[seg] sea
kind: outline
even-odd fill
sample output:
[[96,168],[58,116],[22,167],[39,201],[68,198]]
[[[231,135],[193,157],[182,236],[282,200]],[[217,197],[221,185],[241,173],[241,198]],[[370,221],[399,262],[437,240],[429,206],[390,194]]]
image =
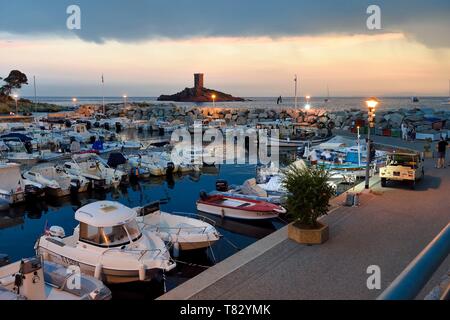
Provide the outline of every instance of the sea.
[[[418,97],[419,102],[413,102],[412,97],[379,97],[380,103],[377,110],[416,109],[414,108],[440,110],[450,110],[450,104],[448,104],[448,97]],[[366,109],[365,101],[368,98],[360,97],[330,97],[326,103],[326,97],[312,97],[309,102],[312,108],[318,108],[330,111],[334,111],[354,109]],[[216,102],[214,105],[221,108],[287,108],[295,106],[295,99],[292,97],[283,97],[283,103],[277,104],[278,97],[247,97],[245,102]],[[73,106],[72,97],[38,97],[37,101],[65,106]],[[146,102],[154,104],[167,104],[167,102],[158,102],[156,97],[127,97],[127,103],[138,102]],[[77,97],[77,105],[90,104],[103,104],[103,97]],[[214,103],[197,103],[175,102],[175,105],[183,107],[212,107]],[[105,104],[112,103],[124,103],[123,97],[104,97]],[[307,103],[304,97],[297,99],[298,103],[297,106],[302,107]],[[27,99],[34,100],[32,96]]]

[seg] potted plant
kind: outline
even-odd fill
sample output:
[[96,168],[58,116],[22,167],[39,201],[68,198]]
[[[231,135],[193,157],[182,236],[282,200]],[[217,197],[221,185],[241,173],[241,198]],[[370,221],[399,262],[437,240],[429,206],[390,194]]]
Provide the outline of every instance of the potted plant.
[[429,138],[425,140],[427,142],[424,146],[424,156],[426,159],[430,159],[433,158],[433,153],[431,149],[431,147],[432,139]]
[[286,202],[286,206],[288,213],[295,221],[288,226],[288,234],[289,238],[299,243],[311,245],[314,244],[321,244],[327,241],[329,236],[329,227],[325,224],[317,220],[322,216],[327,215],[330,207],[329,202],[331,198],[335,195],[335,190],[328,182],[329,176],[327,171],[320,167],[299,167],[291,165],[285,172],[285,176],[282,183],[288,192]]

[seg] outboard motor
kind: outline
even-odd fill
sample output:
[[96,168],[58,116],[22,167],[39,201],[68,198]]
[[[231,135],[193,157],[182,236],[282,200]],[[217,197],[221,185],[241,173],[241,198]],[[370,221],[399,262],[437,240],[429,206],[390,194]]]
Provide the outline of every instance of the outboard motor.
[[72,126],[72,124],[70,120],[66,120],[65,122],[65,126],[68,128],[71,128]]
[[91,136],[90,139],[90,143],[93,144],[96,142],[96,137],[95,136]]
[[91,121],[87,121],[86,124],[86,129],[89,130],[92,128],[92,124]]
[[208,195],[206,191],[202,190],[200,193],[200,199],[202,200],[206,200],[208,199]]
[[109,130],[110,130],[110,124],[107,122],[105,122],[104,125],[104,129]]
[[122,130],[122,124],[120,122],[116,122],[115,124],[116,130],[116,132],[121,132]]
[[76,193],[78,192],[81,186],[81,183],[79,179],[72,179],[71,182],[71,192]]
[[229,190],[229,186],[227,181],[225,180],[217,180],[216,183],[216,190],[220,192],[227,192]]
[[167,164],[167,168],[166,171],[167,175],[172,175],[175,169],[175,164],[172,162],[168,162]]
[[159,134],[160,136],[164,136],[165,132],[164,128],[159,128]]
[[100,126],[100,124],[97,120],[94,124],[95,129],[96,128],[99,128]]
[[33,149],[32,144],[30,141],[26,141],[24,144],[25,147],[28,154],[32,154]]

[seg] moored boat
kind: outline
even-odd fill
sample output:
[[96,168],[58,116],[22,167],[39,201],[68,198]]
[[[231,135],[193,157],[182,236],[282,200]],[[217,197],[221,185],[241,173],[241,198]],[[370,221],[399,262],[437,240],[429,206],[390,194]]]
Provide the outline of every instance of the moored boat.
[[286,213],[286,210],[281,206],[260,200],[248,199],[236,195],[232,196],[228,196],[220,194],[210,195],[202,192],[201,197],[197,202],[197,209],[200,211],[220,216],[224,218],[229,218],[249,220],[262,220],[276,218],[281,214]]
[[100,281],[92,277],[76,273],[75,268],[69,269],[62,266],[62,265],[50,262],[42,262],[39,257],[29,258],[10,264],[4,266],[0,268],[0,300],[101,300],[110,300],[112,296],[110,290]]
[[171,271],[176,265],[171,259],[168,251],[164,243],[156,234],[149,232],[142,233],[136,221],[137,212],[117,202],[105,201],[100,201],[84,206],[75,213],[75,218],[80,224],[74,231],[72,236],[66,237],[63,229],[59,227],[53,227],[37,241],[36,246],[37,253],[42,255],[44,260],[59,263],[66,266],[73,265],[79,266],[82,273],[92,276],[108,283],[123,283],[152,280],[161,272]]
[[206,219],[195,215],[184,216],[162,212],[158,202],[157,202],[141,208],[137,208],[139,225],[143,232],[154,232],[163,240],[168,243],[172,243],[174,246],[178,246],[182,250],[195,250],[208,248],[221,238],[219,233],[213,225],[213,221],[206,222]]

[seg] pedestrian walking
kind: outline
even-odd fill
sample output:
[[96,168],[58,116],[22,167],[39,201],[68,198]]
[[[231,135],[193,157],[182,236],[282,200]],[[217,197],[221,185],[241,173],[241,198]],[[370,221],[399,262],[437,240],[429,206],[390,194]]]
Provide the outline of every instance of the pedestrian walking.
[[437,166],[436,166],[438,169],[443,168],[445,168],[445,165],[446,151],[449,145],[447,141],[445,140],[443,136],[441,136],[441,140],[439,142],[437,146],[438,152],[438,159]]

